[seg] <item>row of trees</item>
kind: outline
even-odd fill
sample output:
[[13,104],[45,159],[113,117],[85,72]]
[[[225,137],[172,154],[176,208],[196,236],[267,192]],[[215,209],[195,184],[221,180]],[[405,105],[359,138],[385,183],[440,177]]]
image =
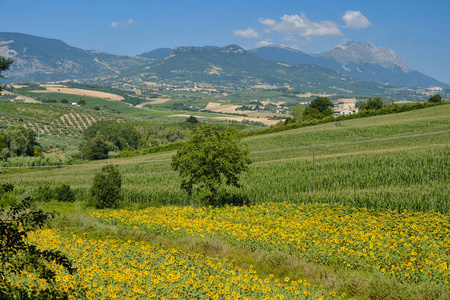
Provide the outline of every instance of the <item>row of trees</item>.
[[84,141],[79,145],[80,155],[83,159],[95,160],[108,158],[108,151],[135,150],[141,148],[147,148],[156,145],[166,144],[172,142],[184,139],[190,136],[190,131],[176,126],[168,127],[158,123],[152,122],[141,122],[129,121],[120,123],[113,120],[103,120],[93,124],[83,132],[83,137]]
[[[334,105],[330,99],[326,97],[318,97],[312,101],[309,106],[305,108],[299,104],[294,107],[291,113],[294,119],[288,118],[285,124],[291,123],[295,121],[306,121],[314,119],[321,119],[333,115],[333,110]],[[378,110],[387,106],[380,97],[375,97],[373,98],[369,98],[358,106],[358,111],[373,110]],[[432,103],[437,103],[442,102],[442,98],[438,93],[428,98],[427,102]],[[388,105],[395,105],[392,100]]]

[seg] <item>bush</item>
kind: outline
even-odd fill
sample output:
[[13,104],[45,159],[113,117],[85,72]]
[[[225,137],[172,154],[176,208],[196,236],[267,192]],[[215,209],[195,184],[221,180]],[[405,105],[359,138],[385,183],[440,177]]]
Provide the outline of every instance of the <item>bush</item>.
[[34,199],[39,202],[48,202],[54,199],[55,199],[55,194],[53,189],[47,184],[48,185],[41,186],[40,185],[36,191],[35,190],[35,195]]
[[90,192],[93,199],[93,203],[96,208],[110,208],[117,207],[120,200],[122,200],[121,189],[121,175],[117,167],[113,165],[107,165],[102,168],[101,172],[95,174]]
[[58,201],[67,202],[74,202],[75,200],[75,195],[73,191],[71,190],[70,185],[61,184],[63,185],[56,187],[54,193]]

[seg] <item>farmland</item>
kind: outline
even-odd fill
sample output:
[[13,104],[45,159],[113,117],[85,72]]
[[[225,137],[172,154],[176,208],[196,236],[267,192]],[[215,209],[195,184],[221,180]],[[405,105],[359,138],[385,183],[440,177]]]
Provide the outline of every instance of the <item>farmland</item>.
[[[200,206],[196,199],[179,191],[180,179],[169,165],[174,151],[130,158],[117,158],[102,162],[52,169],[24,170],[3,170],[1,181],[15,184],[18,195],[45,185],[69,184],[75,191],[77,200],[73,205],[51,202],[35,204],[48,209],[57,209],[62,215],[52,226],[62,228],[36,232],[29,238],[43,246],[65,251],[81,268],[71,284],[89,285],[87,297],[142,297],[150,295],[187,299],[217,298],[256,299],[332,298],[411,299],[447,299],[449,294],[448,272],[450,192],[450,104],[398,114],[343,121],[248,138],[241,141],[249,147],[253,162],[248,173],[241,176],[242,189],[229,188],[230,194],[245,199],[252,206],[211,208]],[[120,210],[98,211],[85,206],[94,173],[105,163],[118,165],[123,178],[123,202]],[[313,182],[313,149],[316,178]],[[68,286],[61,274],[59,284]],[[197,296],[195,286],[205,292]],[[179,294],[187,290],[191,291],[191,296]],[[121,266],[112,270],[112,263]],[[105,253],[98,258],[97,252]]]

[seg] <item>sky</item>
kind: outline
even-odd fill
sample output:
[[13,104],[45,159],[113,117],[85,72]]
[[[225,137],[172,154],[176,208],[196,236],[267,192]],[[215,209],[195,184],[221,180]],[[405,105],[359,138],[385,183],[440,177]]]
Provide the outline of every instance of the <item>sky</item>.
[[327,51],[338,44],[347,40],[359,42],[369,41],[380,47],[392,49],[410,67],[450,85],[450,0],[381,0],[375,1],[353,0],[269,0],[225,0],[161,0],[157,1],[149,0],[76,0],[0,0],[0,32],[17,32],[61,40],[72,46],[87,50],[101,50],[112,54],[137,55],[159,48],[171,48],[179,46],[221,46],[236,44],[248,50],[271,43],[292,47],[307,53],[319,53]]

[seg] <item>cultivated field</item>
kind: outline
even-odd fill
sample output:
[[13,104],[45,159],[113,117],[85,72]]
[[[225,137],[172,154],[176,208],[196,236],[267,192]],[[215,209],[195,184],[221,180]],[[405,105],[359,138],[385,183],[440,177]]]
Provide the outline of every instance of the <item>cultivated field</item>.
[[46,90],[40,90],[32,91],[30,92],[39,93],[49,93],[47,92],[55,93],[59,93],[75,95],[82,96],[94,97],[119,101],[124,99],[122,96],[110,93],[103,92],[91,90],[72,88],[68,88],[63,85],[41,85],[41,86],[46,88]]
[[[406,113],[343,121],[248,138],[242,142],[249,147],[253,162],[248,173],[241,176],[242,189],[228,189],[231,194],[252,204],[253,206],[212,208],[200,206],[198,202],[180,191],[180,179],[170,166],[170,158],[175,152],[160,153],[139,157],[114,159],[85,165],[32,171],[4,171],[1,182],[12,182],[20,189],[30,191],[42,185],[69,184],[77,193],[78,201],[86,198],[95,173],[106,163],[118,164],[123,180],[123,209],[102,211],[85,208],[81,201],[74,204],[45,203],[39,205],[60,210],[63,216],[56,224],[68,230],[37,231],[31,238],[41,245],[67,252],[82,269],[69,283],[88,285],[89,297],[147,298],[151,296],[187,299],[319,299],[323,298],[392,299],[448,299],[450,294],[449,276],[450,202],[450,104]],[[61,273],[58,284],[68,285]]]

